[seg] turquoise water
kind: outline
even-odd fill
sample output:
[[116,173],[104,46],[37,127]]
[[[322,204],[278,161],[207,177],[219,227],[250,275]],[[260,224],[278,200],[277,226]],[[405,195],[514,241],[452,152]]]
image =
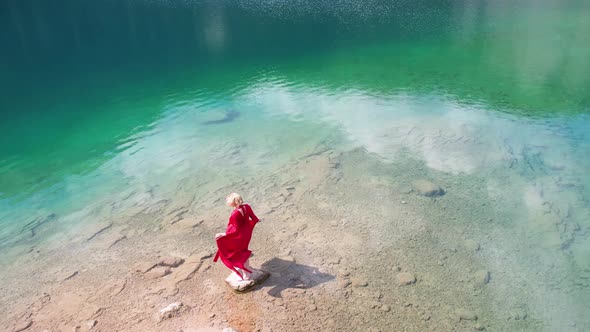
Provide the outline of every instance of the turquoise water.
[[[29,246],[59,242],[68,234],[106,215],[123,213],[129,205],[103,212],[131,192],[148,192],[154,188],[168,194],[226,186],[238,178],[253,177],[302,159],[318,145],[341,152],[359,148],[386,165],[415,160],[431,172],[457,178],[456,189],[468,199],[492,201],[496,213],[505,215],[497,229],[513,229],[516,241],[526,241],[532,252],[519,252],[523,262],[542,261],[565,270],[563,287],[548,291],[555,301],[550,309],[538,309],[544,314],[533,317],[547,330],[590,329],[584,306],[589,299],[590,247],[590,41],[590,5],[584,1],[558,2],[400,1],[389,3],[377,1],[114,1],[11,1],[0,3],[0,92],[0,224],[1,261],[11,263]],[[484,196],[471,197],[462,180],[479,182]]]

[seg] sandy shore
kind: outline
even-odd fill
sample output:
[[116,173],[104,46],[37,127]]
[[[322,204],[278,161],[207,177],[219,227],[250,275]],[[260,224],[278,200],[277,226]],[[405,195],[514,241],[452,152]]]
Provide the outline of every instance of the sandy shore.
[[[0,273],[2,299],[0,325],[6,331],[216,331],[229,328],[239,331],[537,331],[549,328],[544,315],[559,313],[558,302],[554,306],[545,300],[563,293],[562,279],[569,275],[565,266],[545,266],[540,256],[532,255],[528,242],[514,240],[518,230],[512,228],[500,202],[492,200],[478,178],[434,173],[418,162],[386,163],[360,149],[341,153],[320,148],[305,158],[266,174],[237,181],[231,185],[213,190],[206,185],[187,191],[187,183],[179,183],[178,195],[163,198],[156,188],[122,194],[122,200],[109,207],[115,216],[71,231],[66,240],[44,245],[15,247],[19,258]],[[221,264],[213,264],[214,235],[225,227],[229,213],[222,200],[231,191],[240,192],[263,220],[256,228],[251,247],[254,253],[252,265],[272,272],[271,278],[253,292],[240,295],[232,293],[223,282],[229,271]],[[168,317],[158,317],[160,309],[178,301],[183,305]],[[587,322],[571,321],[572,330],[583,329]],[[424,185],[442,189],[439,193],[424,191]]]

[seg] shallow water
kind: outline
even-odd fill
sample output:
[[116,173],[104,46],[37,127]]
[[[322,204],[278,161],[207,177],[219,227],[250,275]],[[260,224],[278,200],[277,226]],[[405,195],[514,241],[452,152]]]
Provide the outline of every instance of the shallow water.
[[[520,330],[584,330],[590,328],[585,305],[590,298],[590,103],[590,5],[583,2],[493,2],[401,1],[391,5],[375,1],[311,2],[239,1],[64,1],[58,6],[50,2],[10,1],[0,4],[2,55],[0,146],[0,261],[12,266],[32,248],[59,248],[84,229],[107,219],[119,219],[165,201],[216,201],[225,194],[216,191],[250,179],[245,192],[258,193],[255,180],[327,152],[354,159],[341,180],[383,184],[393,192],[423,177],[441,185],[447,193],[429,205],[417,205],[425,219],[443,229],[465,228],[471,238],[480,238],[492,279],[489,285],[496,303],[505,300],[526,307],[530,324],[513,327]],[[338,188],[345,204],[376,200],[369,189],[363,197],[354,194],[363,185]],[[531,290],[494,282],[494,274],[500,271],[530,281]],[[269,204],[260,193],[253,206]],[[319,190],[329,190],[331,185],[320,181]],[[397,232],[382,225],[388,237]],[[355,151],[365,155],[356,161]],[[383,246],[377,240],[369,246]]]

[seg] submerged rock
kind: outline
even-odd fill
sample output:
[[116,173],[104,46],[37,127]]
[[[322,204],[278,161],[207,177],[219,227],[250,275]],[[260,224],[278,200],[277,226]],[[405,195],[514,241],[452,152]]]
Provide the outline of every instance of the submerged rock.
[[459,320],[457,321],[464,320],[474,321],[478,319],[477,315],[473,312],[469,310],[462,308],[455,310],[456,319]]
[[521,309],[514,309],[511,314],[511,318],[512,318],[516,320],[525,320],[527,317],[528,316],[525,310]]
[[485,270],[480,270],[476,272],[475,272],[474,276],[475,280],[478,284],[484,285],[489,283],[490,279],[490,275],[489,271]]
[[445,191],[439,186],[429,181],[425,180],[415,180],[417,181],[413,181],[412,185],[414,189],[415,190],[421,195],[429,197],[433,197],[445,195]]
[[464,241],[464,246],[467,250],[472,252],[479,251],[481,247],[480,248],[480,244],[477,241],[469,239]]
[[406,272],[402,272],[402,273],[397,274],[395,278],[398,285],[398,286],[402,286],[414,284],[416,282],[416,278],[415,275]]
[[228,123],[233,121],[237,118],[238,118],[240,114],[238,111],[230,109],[231,110],[223,110],[225,111],[215,113],[213,116],[218,118],[216,118],[206,121],[201,122],[202,125],[214,125]]

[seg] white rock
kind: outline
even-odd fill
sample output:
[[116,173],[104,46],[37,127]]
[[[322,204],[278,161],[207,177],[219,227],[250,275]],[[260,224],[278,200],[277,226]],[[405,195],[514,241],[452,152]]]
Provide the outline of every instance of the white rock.
[[257,285],[265,281],[270,275],[270,273],[264,270],[252,269],[253,270],[251,275],[250,280],[243,280],[236,275],[235,273],[231,273],[225,280],[229,287],[234,291],[238,293],[246,292],[250,290]]
[[165,307],[160,310],[157,316],[158,323],[166,319],[173,317],[177,315],[184,310],[184,306],[182,302],[174,302]]

